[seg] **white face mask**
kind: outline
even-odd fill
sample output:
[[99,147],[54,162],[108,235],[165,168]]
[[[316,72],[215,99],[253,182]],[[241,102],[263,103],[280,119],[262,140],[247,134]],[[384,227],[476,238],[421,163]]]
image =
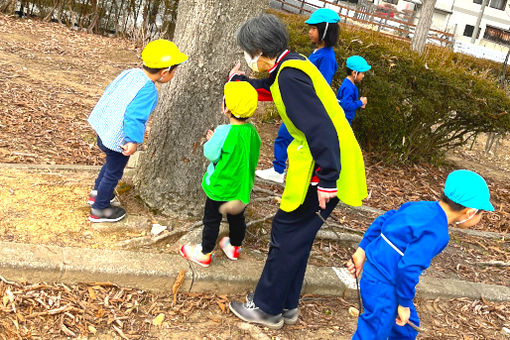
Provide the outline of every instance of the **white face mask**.
[[253,58],[245,51],[244,52],[244,57],[249,67],[255,72],[259,72],[258,66],[257,64],[258,60],[262,54],[262,53],[259,54]]
[[477,214],[478,210],[477,208],[474,213],[469,217],[468,218],[461,221],[455,222],[456,225],[462,224],[470,220],[471,219]]

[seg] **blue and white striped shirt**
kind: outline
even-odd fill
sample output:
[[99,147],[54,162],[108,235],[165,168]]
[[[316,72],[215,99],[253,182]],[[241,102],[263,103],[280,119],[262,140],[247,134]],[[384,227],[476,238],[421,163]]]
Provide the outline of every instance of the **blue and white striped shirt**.
[[139,143],[143,142],[143,137],[147,120],[157,104],[158,93],[154,83],[141,69],[131,69],[124,71],[109,85],[89,116],[88,121],[101,139],[104,146],[116,152],[123,152],[121,146],[128,142],[132,142]]

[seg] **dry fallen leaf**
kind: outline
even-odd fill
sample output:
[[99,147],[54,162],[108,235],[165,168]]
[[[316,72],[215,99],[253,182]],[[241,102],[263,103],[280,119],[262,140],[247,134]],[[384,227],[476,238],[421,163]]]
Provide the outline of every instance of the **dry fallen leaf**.
[[348,311],[350,315],[354,317],[358,317],[359,315],[359,310],[357,308],[353,307],[349,307]]
[[160,313],[152,320],[152,324],[155,326],[160,326],[164,320],[166,314]]

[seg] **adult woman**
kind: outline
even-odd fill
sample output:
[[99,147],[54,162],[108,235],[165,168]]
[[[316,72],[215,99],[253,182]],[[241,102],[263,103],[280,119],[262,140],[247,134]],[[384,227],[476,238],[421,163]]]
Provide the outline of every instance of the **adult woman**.
[[265,79],[251,79],[239,72],[239,64],[230,72],[233,80],[246,80],[263,93],[270,91],[280,116],[294,139],[288,148],[289,162],[286,184],[281,203],[272,223],[270,248],[264,269],[254,294],[248,296],[246,303],[232,301],[229,306],[233,313],[245,321],[259,323],[271,328],[280,328],[285,323],[295,323],[297,319],[297,306],[311,247],[316,234],[323,222],[321,218],[327,218],[340,199],[349,205],[361,205],[361,200],[367,195],[363,161],[360,149],[331,88],[317,68],[305,57],[287,50],[288,37],[286,28],[276,16],[264,14],[249,20],[242,25],[237,34],[238,43],[244,51],[246,61],[253,71],[268,71],[269,77]]
[[[333,47],[337,45],[339,33],[339,24],[340,18],[336,12],[331,9],[326,8],[322,8],[315,11],[305,23],[309,25],[308,34],[310,41],[317,47],[308,58],[319,70],[329,84],[331,84],[334,75],[338,67],[335,54]],[[284,123],[282,123],[278,131],[277,137],[274,143],[274,155],[273,166],[270,168],[256,171],[256,176],[266,180],[283,183],[284,179],[284,172],[286,167],[287,155],[287,149],[293,138],[289,133]]]

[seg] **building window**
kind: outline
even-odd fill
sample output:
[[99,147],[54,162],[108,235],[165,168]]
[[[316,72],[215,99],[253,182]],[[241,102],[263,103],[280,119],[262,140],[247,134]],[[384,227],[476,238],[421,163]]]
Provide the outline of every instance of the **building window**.
[[[465,29],[464,30],[463,35],[467,37],[472,37],[474,29],[474,26],[472,25],[465,25]],[[477,38],[478,40],[480,33],[480,29],[478,31]]]
[[510,45],[510,31],[494,27],[487,25],[484,34],[484,39],[485,39],[498,43],[507,44],[505,45]]
[[[502,10],[504,11],[507,3],[507,0],[489,0],[488,6],[495,9]],[[473,3],[479,4],[481,5],[483,1],[484,0],[473,0]]]

